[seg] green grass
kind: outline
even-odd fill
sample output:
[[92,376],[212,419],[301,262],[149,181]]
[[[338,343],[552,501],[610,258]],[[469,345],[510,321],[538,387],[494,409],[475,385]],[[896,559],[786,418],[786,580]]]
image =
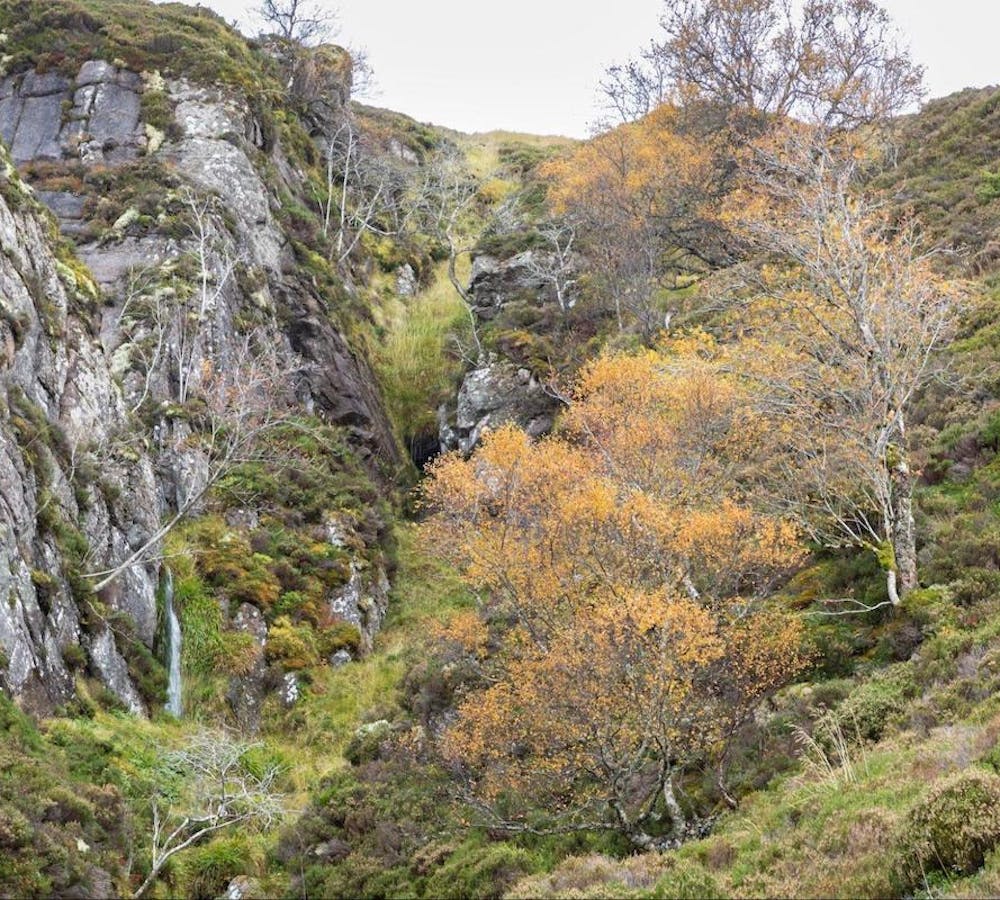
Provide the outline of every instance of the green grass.
[[913,208],[931,237],[950,248],[961,249],[976,271],[994,271],[997,264],[997,248],[992,239],[1000,222],[1000,196],[997,192],[995,144],[1000,128],[1000,91],[993,87],[966,90],[929,102],[919,114],[901,119],[896,140],[900,149],[896,164],[876,178],[876,185],[887,190],[902,205]]
[[[50,877],[38,868],[52,859],[66,877],[79,877],[88,858],[74,847],[77,836],[84,836],[98,860],[110,853],[125,859],[127,840],[140,861],[147,849],[150,810],[149,797],[164,784],[160,763],[164,752],[181,747],[195,729],[224,723],[227,679],[194,667],[186,672],[187,715],[179,721],[155,708],[149,721],[101,708],[99,685],[81,681],[72,716],[53,718],[41,731],[0,696],[0,857],[0,893],[45,893],[65,886],[62,876]],[[263,834],[223,832],[216,838],[176,858],[152,896],[214,896],[223,892],[231,876],[252,876],[266,896],[280,895],[287,889],[289,875],[272,856],[280,836],[319,793],[325,777],[348,771],[343,753],[362,722],[399,715],[399,694],[406,672],[418,660],[432,627],[473,602],[455,573],[422,551],[416,526],[399,527],[397,566],[389,615],[372,654],[336,670],[324,665],[301,673],[302,697],[292,709],[268,708],[261,736],[264,757],[280,764],[288,814],[285,822]],[[524,852],[502,847],[481,854],[473,849],[455,858],[452,875],[464,883],[489,881],[491,869],[526,860]],[[71,802],[59,791],[66,783],[81,795],[62,826],[47,824],[43,813]],[[117,805],[118,827],[114,832],[93,809],[105,791]],[[179,565],[179,577],[192,574]]]
[[[463,370],[460,348],[471,345],[469,312],[447,278],[445,262],[437,266],[430,285],[416,296],[406,301],[397,301],[385,312],[386,334],[381,342],[373,342],[372,351],[390,418],[404,445],[436,431],[436,409],[454,394]],[[458,275],[462,279],[468,278],[468,261],[463,257]]]
[[[581,883],[577,897],[617,896],[630,897],[681,896],[674,882],[678,871],[701,890],[689,896],[704,896],[705,885],[714,885],[722,897],[870,897],[898,895],[896,869],[908,839],[903,824],[907,812],[926,793],[928,785],[970,765],[970,758],[983,753],[995,739],[997,723],[987,725],[940,728],[920,742],[902,734],[869,749],[852,749],[853,781],[807,764],[798,774],[777,780],[763,791],[745,798],[739,810],[722,817],[708,838],[686,844],[677,851],[644,861],[645,876],[637,885],[634,862],[603,859],[599,866],[591,859],[589,876],[581,858],[568,858],[549,875],[526,880],[512,896],[555,897],[575,882]],[[1000,872],[990,873],[988,868],[964,884],[996,885]]]
[[268,732],[277,739],[283,735],[291,738],[288,749],[296,754],[311,770],[310,781],[344,765],[343,752],[361,723],[393,716],[404,674],[420,655],[431,627],[446,620],[454,612],[468,607],[473,601],[453,570],[428,556],[420,547],[417,526],[405,525],[398,529],[398,566],[394,580],[388,616],[370,655],[340,668],[321,667],[310,672],[304,700],[284,717],[278,715]]
[[245,38],[228,26],[223,18],[207,8],[177,3],[154,4],[145,0],[1,0],[0,5],[0,28],[8,37],[5,49],[8,71],[22,71],[32,66],[73,76],[84,61],[95,58],[123,64],[135,71],[153,70],[275,95],[280,91],[280,82],[272,77],[274,65],[264,54],[254,50]]
[[459,145],[463,151],[472,174],[480,180],[490,177],[502,169],[518,149],[532,151],[542,156],[572,147],[578,143],[575,139],[552,135],[535,135],[499,130],[487,132],[455,136]]

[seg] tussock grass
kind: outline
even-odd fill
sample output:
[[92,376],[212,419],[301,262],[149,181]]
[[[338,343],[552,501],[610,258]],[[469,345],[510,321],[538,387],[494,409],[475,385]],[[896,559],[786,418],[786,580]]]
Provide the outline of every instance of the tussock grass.
[[[454,393],[463,370],[461,349],[471,345],[469,314],[463,302],[448,280],[444,262],[436,268],[431,285],[407,302],[398,302],[386,312],[386,335],[383,341],[374,345],[372,350],[390,417],[401,439],[406,445],[436,430],[436,408]],[[463,256],[458,273],[461,279],[468,279],[469,262]]]

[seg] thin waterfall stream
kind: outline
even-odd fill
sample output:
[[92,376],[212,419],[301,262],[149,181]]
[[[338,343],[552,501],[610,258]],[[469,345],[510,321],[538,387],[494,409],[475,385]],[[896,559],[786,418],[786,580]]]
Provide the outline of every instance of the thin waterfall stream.
[[168,655],[168,684],[166,710],[178,718],[182,716],[183,709],[182,704],[181,652],[182,638],[180,623],[174,605],[174,586],[172,572],[167,567],[164,586],[164,600],[167,619]]

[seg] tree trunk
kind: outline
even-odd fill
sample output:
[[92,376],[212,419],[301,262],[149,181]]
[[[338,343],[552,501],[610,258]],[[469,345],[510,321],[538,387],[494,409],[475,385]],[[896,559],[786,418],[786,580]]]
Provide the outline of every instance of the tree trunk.
[[913,478],[905,455],[900,450],[900,457],[891,468],[893,514],[892,531],[892,539],[895,561],[896,587],[900,598],[905,597],[906,593],[918,586],[916,550],[916,534],[913,510]]
[[683,837],[683,833],[687,825],[687,821],[685,816],[676,797],[673,786],[672,775],[668,775],[663,784],[663,794],[666,807],[670,815],[672,823],[674,837],[679,839]]
[[618,819],[621,831],[636,849],[645,852],[652,850],[655,846],[654,838],[641,829],[638,825],[632,822],[621,803],[615,800],[610,803]]
[[716,774],[716,784],[724,801],[729,808],[733,810],[737,809],[739,805],[738,801],[728,790],[726,782],[725,761],[724,757],[718,763]]

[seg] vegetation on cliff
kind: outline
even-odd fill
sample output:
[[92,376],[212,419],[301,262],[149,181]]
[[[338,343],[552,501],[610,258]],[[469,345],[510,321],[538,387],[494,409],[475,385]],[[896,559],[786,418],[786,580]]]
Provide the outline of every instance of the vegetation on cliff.
[[[74,76],[92,59],[135,92],[145,143],[120,160],[43,159],[5,168],[2,196],[40,256],[57,237],[31,195],[81,200],[76,243],[81,256],[167,246],[169,258],[96,288],[67,241],[52,252],[65,303],[10,249],[35,317],[5,313],[2,366],[28,345],[40,360],[91,339],[120,397],[113,454],[71,438],[30,381],[7,386],[11,454],[38,500],[29,592],[35,631],[62,609],[81,610],[80,641],[55,644],[69,683],[62,704],[33,720],[0,696],[0,893],[19,895],[426,897],[992,896],[1000,885],[1000,525],[1000,350],[991,230],[999,191],[990,152],[996,91],[965,92],[893,119],[919,91],[919,71],[870,0],[811,1],[795,11],[771,0],[699,0],[673,5],[644,57],[609,72],[605,87],[622,121],[585,143],[507,134],[463,136],[349,101],[350,61],[339,48],[242,37],[205,9],[110,0],[0,0],[5,75]],[[237,151],[263,194],[253,223],[221,192],[192,182],[179,107],[198,101],[169,79],[207,85],[250,109],[240,128],[209,137],[220,157]],[[279,414],[247,444],[232,444],[248,412],[234,334],[259,356],[272,339],[289,377]],[[163,566],[147,637],[124,605],[121,573]],[[150,515],[126,528],[115,459],[150,485]],[[165,712],[165,657],[179,651],[184,718]],[[126,536],[100,571],[90,544],[105,517]],[[470,398],[469,376],[499,372],[511,399]],[[116,691],[94,648],[106,633],[127,688]],[[281,240],[252,259],[235,248],[257,226]],[[519,424],[517,405],[529,393],[547,412]],[[167,638],[168,601],[184,637],[179,650]]]

